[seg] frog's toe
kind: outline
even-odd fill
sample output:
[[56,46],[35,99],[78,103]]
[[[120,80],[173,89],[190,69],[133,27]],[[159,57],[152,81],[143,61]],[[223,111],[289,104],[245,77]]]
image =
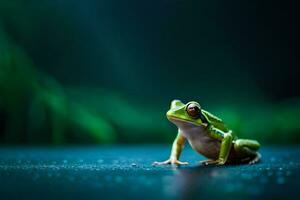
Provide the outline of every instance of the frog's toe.
[[217,165],[225,165],[225,162],[219,162],[217,163],[215,164]]
[[168,159],[168,160],[161,162],[155,162],[151,165],[155,165],[153,166],[158,165],[170,165],[168,164],[175,165],[186,165],[190,163],[186,162],[183,162],[176,159]]
[[167,161],[159,162],[156,161],[152,163],[153,166],[162,165],[166,165],[171,164],[171,161],[169,160],[165,160]]
[[203,165],[207,166],[208,165],[214,165],[218,163],[217,160],[203,160],[205,161],[200,161],[200,164]]
[[188,165],[189,163],[188,162],[176,161],[176,163],[174,164],[181,165]]
[[200,162],[201,164],[206,166],[211,165],[223,165],[226,163],[220,160],[205,160]]
[[256,151],[256,156],[251,160],[250,160],[249,164],[253,164],[258,163],[261,159],[261,154],[257,152]]

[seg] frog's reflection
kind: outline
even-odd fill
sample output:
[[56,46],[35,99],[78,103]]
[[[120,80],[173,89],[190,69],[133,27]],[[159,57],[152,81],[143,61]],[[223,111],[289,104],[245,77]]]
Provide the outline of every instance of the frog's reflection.
[[222,187],[219,186],[219,184],[226,182],[229,176],[225,169],[217,167],[206,167],[198,166],[200,167],[186,168],[178,169],[174,170],[174,177],[170,178],[166,178],[164,182],[165,190],[168,196],[174,196],[181,199],[194,199],[198,197],[212,197],[212,195],[216,198],[222,196],[218,192],[222,190]]

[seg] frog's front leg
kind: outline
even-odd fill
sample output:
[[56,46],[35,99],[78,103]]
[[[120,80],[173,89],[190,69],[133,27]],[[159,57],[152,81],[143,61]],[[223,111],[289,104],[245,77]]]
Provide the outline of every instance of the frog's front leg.
[[210,160],[202,162],[202,164],[206,165],[210,165],[214,164],[221,165],[225,164],[228,158],[232,145],[233,138],[231,130],[227,132],[224,132],[210,125],[208,128],[208,132],[209,136],[215,139],[217,139],[221,141],[220,150],[219,155],[217,160]]
[[165,165],[169,164],[184,165],[188,164],[188,162],[183,162],[179,161],[179,158],[184,147],[185,140],[186,140],[184,136],[179,132],[178,132],[177,136],[174,141],[173,143],[171,152],[170,157],[168,160],[161,162],[154,162],[153,165]]

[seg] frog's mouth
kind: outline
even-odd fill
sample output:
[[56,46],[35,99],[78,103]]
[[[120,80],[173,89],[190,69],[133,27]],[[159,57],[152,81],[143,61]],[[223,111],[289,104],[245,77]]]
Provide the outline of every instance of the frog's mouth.
[[179,118],[177,118],[173,116],[167,116],[168,120],[170,121],[176,125],[180,126],[183,125],[188,124],[186,123],[197,126],[201,126],[201,125],[194,122]]

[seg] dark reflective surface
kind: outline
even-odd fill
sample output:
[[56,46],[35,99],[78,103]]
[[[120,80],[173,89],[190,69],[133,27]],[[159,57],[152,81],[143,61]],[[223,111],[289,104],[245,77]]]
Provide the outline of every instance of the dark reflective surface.
[[189,166],[180,168],[168,166],[164,167],[154,167],[150,165],[153,161],[166,159],[170,151],[169,146],[117,146],[113,147],[77,147],[55,148],[0,148],[0,187],[1,199],[62,199],[68,198],[77,199],[82,198],[101,199],[105,198],[110,199],[129,198],[158,199],[204,199],[213,198],[236,199],[276,199],[297,198],[298,194],[297,190],[300,179],[299,167],[300,147],[266,147],[261,150],[263,161],[255,165],[226,166],[222,167],[207,167],[197,166],[197,161],[203,158],[188,148],[183,153],[182,160],[191,162]]

